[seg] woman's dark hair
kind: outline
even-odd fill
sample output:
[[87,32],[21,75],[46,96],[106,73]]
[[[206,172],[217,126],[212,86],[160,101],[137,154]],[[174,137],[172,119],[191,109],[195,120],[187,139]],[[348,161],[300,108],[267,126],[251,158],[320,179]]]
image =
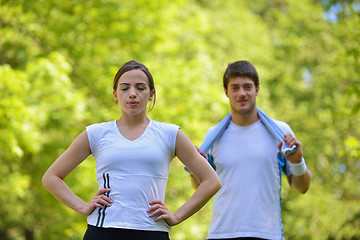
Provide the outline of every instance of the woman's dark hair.
[[116,74],[114,78],[114,81],[113,90],[117,91],[118,82],[121,76],[125,73],[131,70],[138,69],[142,70],[147,76],[149,81],[149,84],[150,92],[154,90],[154,94],[153,98],[152,105],[149,109],[149,111],[151,111],[155,105],[156,95],[153,77],[152,76],[147,67],[141,63],[135,60],[131,60],[122,65],[121,67]]
[[250,62],[246,61],[238,61],[228,65],[223,77],[223,85],[226,90],[231,77],[249,77],[254,83],[257,88],[259,84],[259,79],[258,74],[255,68]]

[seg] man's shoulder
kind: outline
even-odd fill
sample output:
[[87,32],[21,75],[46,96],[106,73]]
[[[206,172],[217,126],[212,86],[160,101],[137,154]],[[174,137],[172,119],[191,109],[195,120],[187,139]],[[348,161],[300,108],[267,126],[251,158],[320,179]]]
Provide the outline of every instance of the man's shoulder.
[[292,130],[291,128],[286,122],[274,119],[273,120],[282,131],[284,133],[291,132],[292,134]]
[[214,131],[217,125],[214,125],[209,128],[208,129],[205,136],[209,135],[210,133]]

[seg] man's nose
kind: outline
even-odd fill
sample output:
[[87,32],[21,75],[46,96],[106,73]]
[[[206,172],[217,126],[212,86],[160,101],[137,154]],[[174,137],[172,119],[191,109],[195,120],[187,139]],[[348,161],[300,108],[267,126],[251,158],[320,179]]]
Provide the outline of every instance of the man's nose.
[[247,95],[246,94],[246,92],[244,88],[240,87],[239,90],[238,94],[241,96]]

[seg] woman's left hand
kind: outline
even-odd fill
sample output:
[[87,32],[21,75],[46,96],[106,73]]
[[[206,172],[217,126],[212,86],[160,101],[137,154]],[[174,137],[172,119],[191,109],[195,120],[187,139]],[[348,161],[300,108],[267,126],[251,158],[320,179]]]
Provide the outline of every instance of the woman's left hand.
[[152,200],[148,203],[151,205],[148,209],[147,212],[149,213],[149,217],[156,217],[155,220],[156,223],[162,219],[163,219],[166,221],[169,226],[173,226],[179,223],[180,221],[176,216],[175,214],[170,212],[164,203],[160,200]]

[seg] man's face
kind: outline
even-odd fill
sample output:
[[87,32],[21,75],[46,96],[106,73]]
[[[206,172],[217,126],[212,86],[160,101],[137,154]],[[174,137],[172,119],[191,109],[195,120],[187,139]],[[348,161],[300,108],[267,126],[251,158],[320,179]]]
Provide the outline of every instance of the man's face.
[[248,77],[237,76],[239,77],[234,77],[230,78],[228,85],[228,90],[225,89],[225,94],[229,99],[232,110],[236,113],[242,114],[246,114],[252,112],[256,107],[256,96],[258,95],[259,87],[255,87],[255,83]]

